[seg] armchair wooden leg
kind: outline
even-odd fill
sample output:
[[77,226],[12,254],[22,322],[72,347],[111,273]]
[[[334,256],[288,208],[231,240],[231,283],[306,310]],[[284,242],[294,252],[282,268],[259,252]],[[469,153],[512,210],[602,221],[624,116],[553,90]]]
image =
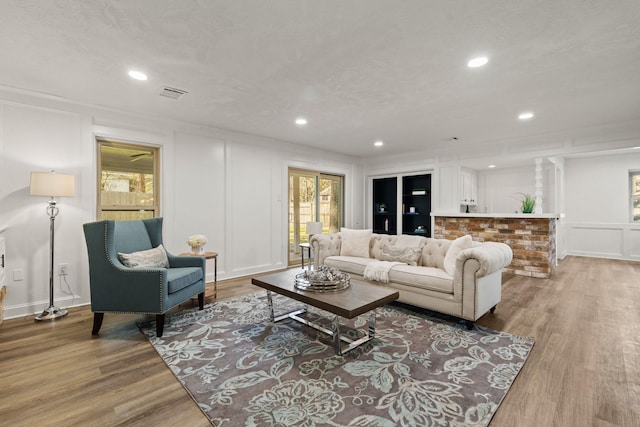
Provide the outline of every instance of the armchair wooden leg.
[[496,309],[496,305],[494,305],[490,310],[490,312],[493,314],[494,313]]
[[201,292],[203,293],[198,294],[198,298],[199,310],[203,310],[204,306],[204,304],[205,292]]
[[100,329],[103,321],[104,315],[104,313],[101,313],[95,312],[94,315],[93,327],[92,331],[92,335],[98,335]]
[[165,314],[157,314],[156,317],[156,329],[157,337],[161,337],[163,335],[163,331],[165,319]]

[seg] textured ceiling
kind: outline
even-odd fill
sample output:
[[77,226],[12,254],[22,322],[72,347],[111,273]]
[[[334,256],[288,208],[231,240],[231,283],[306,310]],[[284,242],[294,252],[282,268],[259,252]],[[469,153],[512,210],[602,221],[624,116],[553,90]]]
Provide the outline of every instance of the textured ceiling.
[[[640,3],[636,0],[531,1],[409,0],[403,2],[371,0],[328,1],[284,0],[227,1],[123,0],[2,0],[0,7],[0,85],[44,93],[76,101],[269,137],[358,156],[373,156],[450,146],[457,136],[460,149],[498,141],[517,144],[533,136],[588,138],[596,129],[640,120]],[[165,84],[190,92],[177,101],[158,95]],[[491,62],[481,69],[468,69],[465,62],[477,54],[486,54]],[[148,73],[147,82],[132,81],[126,74],[131,67]],[[533,110],[537,116],[527,123],[516,120],[522,110]],[[302,129],[293,123],[296,116],[307,116],[309,124]],[[371,147],[376,138],[386,142],[382,150]]]

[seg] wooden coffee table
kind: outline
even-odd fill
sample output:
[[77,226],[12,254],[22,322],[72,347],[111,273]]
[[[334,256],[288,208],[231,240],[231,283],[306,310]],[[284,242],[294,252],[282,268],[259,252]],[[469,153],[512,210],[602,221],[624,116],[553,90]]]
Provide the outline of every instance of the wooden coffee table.
[[[302,271],[298,269],[294,269],[251,279],[252,283],[267,290],[269,317],[271,321],[275,322],[290,318],[332,336],[336,354],[341,355],[369,341],[375,337],[376,308],[398,299],[399,295],[397,291],[351,279],[349,288],[343,291],[335,292],[316,292],[300,290],[294,287],[295,275]],[[368,333],[360,339],[354,340],[340,334],[340,328],[339,317],[350,319],[369,312]],[[303,308],[275,316],[271,291],[303,303]],[[307,305],[315,307],[333,314],[331,330],[299,316],[307,311]],[[342,341],[347,342],[346,346],[342,347]]]

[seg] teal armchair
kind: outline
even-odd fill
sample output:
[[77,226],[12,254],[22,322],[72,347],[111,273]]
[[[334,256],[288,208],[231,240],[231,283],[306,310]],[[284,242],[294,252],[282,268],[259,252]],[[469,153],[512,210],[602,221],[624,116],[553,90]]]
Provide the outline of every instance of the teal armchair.
[[156,332],[158,337],[162,336],[166,312],[186,300],[197,295],[200,310],[204,309],[204,297],[206,274],[206,261],[204,257],[191,256],[187,257],[175,256],[165,251],[168,267],[126,267],[117,254],[130,254],[155,248],[162,244],[162,217],[143,220],[125,221],[104,220],[83,225],[89,260],[91,303],[94,319],[92,334],[97,336],[103,321],[105,312],[156,314]]

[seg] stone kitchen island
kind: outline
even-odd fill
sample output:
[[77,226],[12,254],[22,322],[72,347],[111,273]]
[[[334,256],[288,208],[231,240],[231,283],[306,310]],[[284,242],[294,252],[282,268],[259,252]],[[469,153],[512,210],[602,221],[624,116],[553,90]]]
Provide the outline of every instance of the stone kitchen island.
[[491,241],[504,243],[510,246],[513,252],[513,262],[502,271],[520,275],[541,278],[549,278],[557,265],[556,232],[556,224],[559,214],[488,214],[466,213],[432,213],[433,221],[433,237],[438,238],[455,239],[464,235],[471,235],[474,241],[484,242]]

